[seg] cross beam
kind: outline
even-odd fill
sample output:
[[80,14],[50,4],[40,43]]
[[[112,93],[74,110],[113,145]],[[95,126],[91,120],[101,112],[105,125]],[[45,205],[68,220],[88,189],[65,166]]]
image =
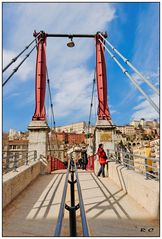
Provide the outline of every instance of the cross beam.
[[[54,37],[58,38],[56,37],[69,38],[95,38],[96,36],[96,34],[53,34],[45,33],[46,38],[47,37]],[[103,35],[104,38],[107,38],[107,33],[105,32],[106,33],[97,32],[98,35],[99,33]],[[36,33],[36,30],[33,35],[35,37],[39,34],[41,33],[44,34],[44,32],[42,31],[38,33]]]

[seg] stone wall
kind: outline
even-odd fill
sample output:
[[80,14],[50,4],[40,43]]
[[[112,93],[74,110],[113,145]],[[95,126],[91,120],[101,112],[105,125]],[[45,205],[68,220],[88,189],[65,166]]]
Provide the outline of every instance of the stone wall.
[[132,170],[129,170],[122,166],[114,162],[110,162],[109,165],[109,176],[113,181],[133,198],[137,202],[141,205],[149,212],[153,219],[154,218],[159,218],[159,182],[154,180],[146,180],[144,175],[139,174]]
[[2,188],[3,194],[3,208],[5,207],[31,183],[40,173],[41,167],[41,162],[39,161],[35,161],[37,162],[31,162],[29,166],[25,165],[18,168],[18,172],[10,172],[4,175],[3,176],[3,190]]

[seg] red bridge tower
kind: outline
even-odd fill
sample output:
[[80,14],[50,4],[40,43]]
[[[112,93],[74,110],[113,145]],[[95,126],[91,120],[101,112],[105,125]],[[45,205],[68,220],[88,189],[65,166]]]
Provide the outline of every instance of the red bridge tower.
[[[98,100],[98,119],[101,120],[106,120],[111,121],[111,117],[108,106],[107,93],[107,83],[106,70],[106,66],[104,52],[104,48],[101,42],[100,41],[104,42],[103,41],[103,38],[98,34],[96,34],[96,74],[97,82]],[[107,37],[107,33],[102,36]]]
[[[33,118],[32,116],[32,120],[38,120],[45,121],[46,119],[45,105],[44,104],[45,100],[46,82],[46,36],[45,32],[42,31],[38,37],[37,55],[36,68],[36,72],[35,79],[36,77],[35,84],[35,112]],[[34,37],[36,37],[39,33],[34,32]]]

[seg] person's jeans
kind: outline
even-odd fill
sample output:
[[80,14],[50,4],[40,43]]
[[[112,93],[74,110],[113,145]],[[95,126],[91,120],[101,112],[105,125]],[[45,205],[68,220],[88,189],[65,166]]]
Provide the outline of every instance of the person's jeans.
[[82,169],[85,170],[86,170],[86,164],[82,164]]
[[98,174],[99,177],[102,172],[102,176],[105,177],[105,173],[104,168],[105,170],[105,164],[101,164],[100,167]]

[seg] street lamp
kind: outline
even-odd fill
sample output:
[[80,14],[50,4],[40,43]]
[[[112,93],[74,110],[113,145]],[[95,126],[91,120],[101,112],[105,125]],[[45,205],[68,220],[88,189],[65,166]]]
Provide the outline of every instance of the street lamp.
[[70,39],[71,41],[67,43],[67,46],[71,48],[75,46],[75,42],[74,44],[73,39],[71,36]]

